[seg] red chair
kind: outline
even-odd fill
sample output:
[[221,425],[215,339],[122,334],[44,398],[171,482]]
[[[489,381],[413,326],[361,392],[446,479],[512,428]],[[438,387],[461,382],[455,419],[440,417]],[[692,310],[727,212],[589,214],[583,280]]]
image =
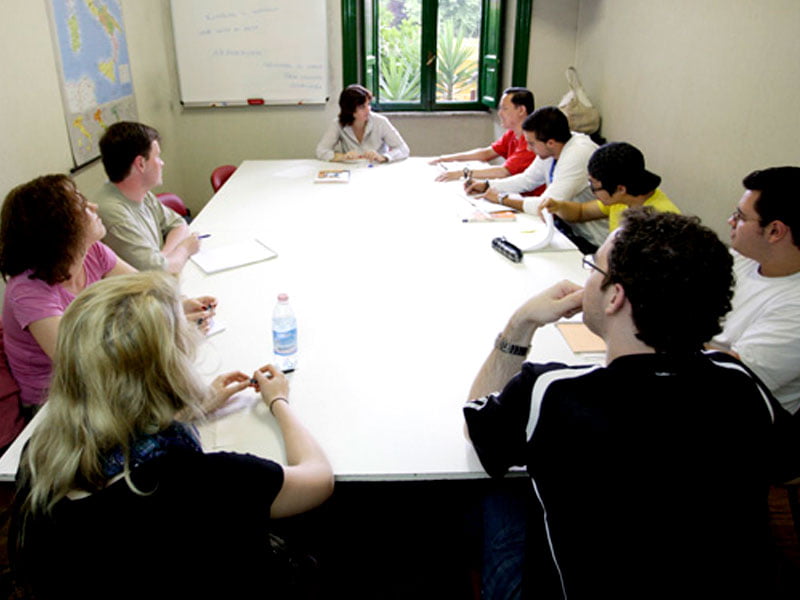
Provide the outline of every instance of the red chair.
[[232,165],[223,165],[214,169],[210,178],[212,187],[215,193],[219,190],[236,170],[236,166]]
[[19,387],[12,375],[8,365],[3,343],[2,323],[0,325],[0,452],[4,452],[24,428],[26,424],[25,419],[20,407]]
[[188,223],[191,219],[191,215],[190,211],[179,196],[173,193],[161,193],[156,196],[162,204],[170,208],[184,218]]

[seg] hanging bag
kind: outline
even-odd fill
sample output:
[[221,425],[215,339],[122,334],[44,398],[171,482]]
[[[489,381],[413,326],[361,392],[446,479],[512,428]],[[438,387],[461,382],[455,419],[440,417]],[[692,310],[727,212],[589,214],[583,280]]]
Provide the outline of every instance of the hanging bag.
[[570,66],[565,73],[570,89],[562,98],[558,106],[567,115],[571,130],[584,133],[590,135],[598,131],[600,127],[600,113],[592,104],[582,86],[575,68]]

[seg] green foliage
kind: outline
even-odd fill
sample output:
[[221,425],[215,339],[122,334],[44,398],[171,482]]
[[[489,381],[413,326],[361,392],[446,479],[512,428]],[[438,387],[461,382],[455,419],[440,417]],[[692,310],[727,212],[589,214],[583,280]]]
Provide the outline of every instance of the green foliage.
[[[421,70],[421,0],[381,0],[378,12],[379,25],[379,54],[380,82],[379,101],[384,102],[416,102],[420,100]],[[479,43],[481,12],[481,0],[439,0],[438,6],[440,26],[437,47],[437,98],[441,101],[453,101],[458,94],[469,94],[469,87],[477,85],[477,48]]]
[[380,48],[380,100],[388,102],[411,101],[417,101],[420,96],[420,66],[421,28],[419,23],[406,18],[397,27],[384,27],[384,18],[391,19],[391,14],[381,13]]
[[455,26],[453,21],[444,21],[439,33],[437,53],[437,96],[439,100],[451,101],[455,99],[455,95],[475,82],[477,78],[477,65],[471,48],[464,43],[464,36],[462,30],[454,31]]
[[453,23],[454,29],[462,31],[466,38],[478,38],[480,34],[481,12],[481,0],[439,0],[438,7],[438,17],[440,22],[449,22]]
[[395,57],[387,56],[381,62],[380,82],[381,90],[380,100],[386,102],[400,102],[417,101],[420,97],[420,72],[418,66],[415,68],[410,66],[403,60]]

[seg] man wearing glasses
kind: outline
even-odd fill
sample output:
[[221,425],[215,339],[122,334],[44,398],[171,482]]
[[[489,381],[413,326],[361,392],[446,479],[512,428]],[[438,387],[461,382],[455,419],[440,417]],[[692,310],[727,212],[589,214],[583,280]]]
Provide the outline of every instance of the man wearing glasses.
[[[703,344],[720,330],[719,322],[729,309],[733,283],[731,255],[715,234],[694,218],[637,208],[626,211],[622,225],[584,265],[593,270],[583,288],[565,280],[530,299],[512,315],[474,381],[464,411],[468,434],[487,473],[501,478],[511,466],[525,466],[533,484],[523,569],[520,573],[524,597],[567,598],[725,597],[762,597],[769,574],[766,522],[768,484],[800,475],[800,442],[795,423],[758,379],[735,358],[720,352],[702,352]],[[585,324],[607,343],[606,366],[573,366],[524,362],[536,329],[582,310]],[[735,492],[709,507],[708,502],[718,495],[720,482],[735,482]]]
[[712,340],[711,346],[729,352],[740,359],[756,373],[789,412],[797,414],[800,407],[800,201],[797,196],[800,185],[800,167],[777,167],[751,172],[743,181],[745,191],[729,220],[736,281],[733,309],[726,318],[723,331]]
[[546,210],[570,223],[590,221],[607,218],[609,231],[616,229],[625,210],[637,206],[649,206],[660,212],[681,213],[678,208],[659,187],[661,177],[647,170],[643,154],[633,145],[623,142],[612,142],[602,146],[593,153],[588,164],[589,186],[597,201],[583,203],[546,198],[540,205],[539,212]]

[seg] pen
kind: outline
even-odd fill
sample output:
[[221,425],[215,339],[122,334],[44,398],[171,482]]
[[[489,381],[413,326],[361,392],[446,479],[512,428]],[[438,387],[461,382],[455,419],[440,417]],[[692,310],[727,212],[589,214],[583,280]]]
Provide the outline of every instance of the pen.
[[208,233],[206,234],[202,234],[198,235],[198,239],[203,239],[208,238],[212,235]]
[[[290,368],[286,369],[282,369],[281,372],[285,374],[288,374],[293,372],[296,370],[293,368]],[[255,378],[251,378],[250,383],[254,385],[257,384],[257,380]],[[270,378],[272,377],[269,373],[265,373],[265,377]]]

